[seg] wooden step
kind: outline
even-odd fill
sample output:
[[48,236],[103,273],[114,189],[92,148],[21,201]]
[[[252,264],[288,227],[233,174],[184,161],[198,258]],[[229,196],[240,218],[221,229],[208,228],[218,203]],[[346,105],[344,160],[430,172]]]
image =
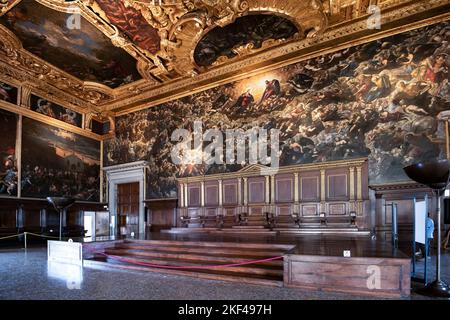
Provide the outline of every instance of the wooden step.
[[271,249],[263,250],[239,248],[234,249],[230,248],[215,248],[214,250],[210,250],[206,251],[205,248],[197,247],[149,247],[134,245],[116,245],[115,249],[128,250],[135,250],[156,252],[180,254],[189,254],[189,253],[205,255],[216,255],[220,256],[224,255],[245,256],[264,256],[271,255],[271,256],[284,254],[287,250],[275,250]]
[[[164,259],[171,260],[183,260],[188,262],[193,261],[202,261],[206,264],[215,264],[213,263],[222,264],[220,263],[230,264],[242,262],[246,262],[256,260],[260,260],[276,256],[278,255],[251,256],[232,256],[216,255],[212,254],[208,255],[186,254],[182,254],[180,255],[168,255],[164,256]],[[158,258],[158,255],[148,251],[138,250],[125,250],[121,253],[116,250],[122,250],[124,249],[109,249],[111,253],[118,254],[127,254],[139,256],[145,256],[149,258]],[[282,266],[282,260],[274,260],[272,261],[261,262],[257,265]]]
[[279,277],[254,275],[246,275],[230,274],[224,271],[210,270],[187,271],[168,269],[152,268],[141,266],[121,263],[119,262],[106,262],[95,260],[84,260],[84,266],[94,268],[98,267],[102,268],[116,268],[139,271],[149,272],[153,272],[198,278],[214,280],[228,281],[240,283],[245,283],[250,284],[283,287],[283,283],[282,278]]
[[[194,261],[203,261],[206,263],[210,264],[214,262],[221,263],[236,263],[244,261],[248,261],[265,259],[283,255],[281,254],[250,255],[242,254],[237,255],[227,254],[222,254],[220,255],[212,253],[206,254],[180,253],[166,252],[162,252],[146,250],[138,250],[122,249],[118,248],[116,249],[112,248],[104,250],[106,254],[121,255],[129,255],[143,256],[151,258],[160,259],[179,260],[191,262]],[[281,263],[278,261],[271,261],[269,262],[265,262],[262,264],[269,265],[278,265]]]
[[257,230],[253,229],[253,230],[249,229],[245,230],[233,229],[221,229],[223,230],[210,231],[209,234],[233,234],[249,236],[259,236],[257,235],[264,236],[262,235],[271,236],[276,236],[279,232],[267,229]]
[[[203,263],[203,261],[189,262],[182,260],[153,259],[138,257],[131,254],[117,254],[107,253],[112,256],[117,256],[121,258],[130,259],[139,263],[144,263],[157,265],[164,266],[192,266],[192,269],[182,269],[188,271],[202,271],[202,272],[214,270],[222,271],[223,270],[228,273],[232,274],[236,273],[248,275],[257,275],[283,278],[283,268],[279,266],[263,266],[249,265],[220,268],[197,269],[194,267],[205,266],[212,266],[223,265],[224,263],[215,264],[207,263]],[[117,260],[113,258],[108,257],[108,261],[116,262]],[[150,268],[154,267],[148,266]]]
[[[85,260],[87,266],[102,265],[127,269],[184,275],[210,279],[223,280],[266,285],[281,285],[283,280],[283,259],[226,267],[215,267],[222,265],[239,264],[281,256],[291,249],[294,245],[282,244],[224,242],[179,241],[165,240],[127,240],[116,244],[115,247],[103,249],[106,256],[97,253],[92,260]],[[188,266],[193,268],[179,269],[168,269],[144,265],[149,264],[164,266]],[[195,269],[201,266],[211,266],[205,269]],[[120,259],[128,259],[132,261],[120,261]]]
[[262,225],[253,226],[245,225],[241,225],[239,226],[232,226],[232,229],[263,229],[266,227]]
[[256,248],[265,249],[276,248],[288,250],[292,249],[295,246],[291,244],[267,243],[253,243],[231,242],[218,241],[214,242],[210,241],[206,242],[202,241],[190,241],[168,240],[140,240],[136,239],[132,240],[127,239],[122,244],[136,244],[152,246],[155,245],[165,245],[186,247],[187,246],[199,246],[211,248],[220,247],[246,248],[250,248],[254,249]]

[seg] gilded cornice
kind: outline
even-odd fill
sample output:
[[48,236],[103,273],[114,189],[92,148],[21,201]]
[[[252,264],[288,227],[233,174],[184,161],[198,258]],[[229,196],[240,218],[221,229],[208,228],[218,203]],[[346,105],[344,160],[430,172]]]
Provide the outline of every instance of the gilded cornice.
[[33,79],[37,86],[43,86],[50,85],[56,88],[69,93],[74,96],[82,100],[85,104],[90,103],[92,108],[101,101],[109,101],[112,97],[112,89],[101,84],[84,82],[53,66],[24,49],[22,45],[15,35],[4,26],[0,24],[0,60],[7,65],[12,66],[15,70],[17,75],[20,71],[22,79]]
[[275,175],[289,173],[297,173],[320,170],[327,170],[352,166],[361,167],[367,162],[367,158],[354,158],[356,159],[341,160],[318,163],[312,163],[295,165],[283,166],[276,168],[272,168],[260,165],[249,165],[236,172],[206,175],[189,177],[177,178],[178,183],[188,183],[206,181],[230,179],[247,177],[251,177],[267,175]]

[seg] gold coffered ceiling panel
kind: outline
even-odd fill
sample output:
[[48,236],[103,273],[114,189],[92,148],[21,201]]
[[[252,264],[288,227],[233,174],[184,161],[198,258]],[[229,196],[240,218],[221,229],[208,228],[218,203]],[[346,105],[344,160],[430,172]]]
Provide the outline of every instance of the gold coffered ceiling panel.
[[[92,79],[88,79],[89,70],[70,70],[41,54],[20,37],[13,25],[6,23],[0,26],[0,68],[10,77],[22,81],[28,80],[31,85],[83,109],[85,113],[108,116],[134,111],[216,85],[234,80],[347,46],[429,23],[448,18],[449,0],[306,0],[107,0],[79,0],[68,2],[61,0],[37,0],[38,3],[57,12],[69,15],[79,14],[90,26],[79,34],[85,45],[71,42],[73,48],[77,48],[92,61],[98,61],[103,67],[91,67]],[[110,56],[101,53],[108,45],[97,45],[84,36],[95,34],[89,27],[94,27],[116,48],[124,54]],[[0,21],[6,21],[19,12],[20,0],[0,0]],[[381,12],[381,29],[368,29],[367,19],[373,16],[373,11],[368,12],[369,5],[377,5]],[[195,51],[200,45],[203,50],[197,49],[204,55],[211,55],[207,63],[200,63]],[[63,42],[55,36],[54,46]],[[129,67],[129,60],[133,58],[133,67]],[[221,36],[215,40],[214,32]],[[62,28],[62,36],[68,31]],[[254,26],[249,26],[252,21],[256,21]],[[110,53],[116,49],[106,49]]]

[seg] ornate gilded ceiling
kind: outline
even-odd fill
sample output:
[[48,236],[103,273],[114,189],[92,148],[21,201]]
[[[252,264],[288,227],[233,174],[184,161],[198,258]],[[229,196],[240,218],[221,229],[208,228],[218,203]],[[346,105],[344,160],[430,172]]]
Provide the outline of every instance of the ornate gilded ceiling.
[[[55,0],[0,0],[0,80],[9,80],[20,85],[22,94],[33,91],[53,98],[84,114],[89,119],[94,115],[107,117],[136,110],[242,77],[364,41],[370,37],[398,32],[402,29],[412,28],[422,23],[448,18],[450,0],[301,0],[77,0],[73,1]],[[369,28],[368,19],[379,19],[368,9],[370,5],[376,5],[381,11],[381,29]]]

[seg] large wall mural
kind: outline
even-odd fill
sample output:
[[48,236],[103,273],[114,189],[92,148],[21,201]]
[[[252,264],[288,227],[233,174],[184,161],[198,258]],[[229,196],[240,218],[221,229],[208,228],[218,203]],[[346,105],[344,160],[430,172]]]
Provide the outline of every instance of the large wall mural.
[[0,182],[0,196],[17,196],[17,181],[18,173],[17,169],[16,146],[16,133],[18,116],[12,113],[0,109]]
[[444,156],[444,135],[442,126],[437,120],[438,113],[450,109],[449,68],[449,47],[450,23],[445,22],[382,39],[291,65],[263,75],[246,79],[204,91],[145,110],[119,117],[116,124],[117,132],[116,138],[105,143],[105,165],[110,165],[146,159],[150,164],[148,196],[152,198],[176,196],[175,176],[237,170],[239,166],[200,165],[196,166],[176,166],[171,162],[170,153],[173,143],[169,140],[173,130],[179,128],[190,128],[195,120],[202,120],[206,128],[237,128],[246,129],[256,126],[281,129],[281,165],[317,162],[368,156],[371,184],[386,183],[407,180],[401,167],[412,163]]
[[75,126],[82,127],[82,115],[72,110],[51,102],[47,100],[31,94],[30,101],[30,109],[34,111],[45,115],[62,121]]
[[136,60],[123,50],[113,46],[110,40],[96,28],[83,18],[81,17],[80,28],[69,28],[67,22],[70,15],[50,9],[34,1],[23,1],[0,18],[0,22],[14,33],[19,39],[25,49],[57,67],[84,81],[98,82],[113,88],[141,79],[136,67]]
[[94,140],[24,117],[23,121],[22,144],[22,196],[42,198],[49,196],[71,196],[81,200],[92,201],[99,201],[100,142]]

